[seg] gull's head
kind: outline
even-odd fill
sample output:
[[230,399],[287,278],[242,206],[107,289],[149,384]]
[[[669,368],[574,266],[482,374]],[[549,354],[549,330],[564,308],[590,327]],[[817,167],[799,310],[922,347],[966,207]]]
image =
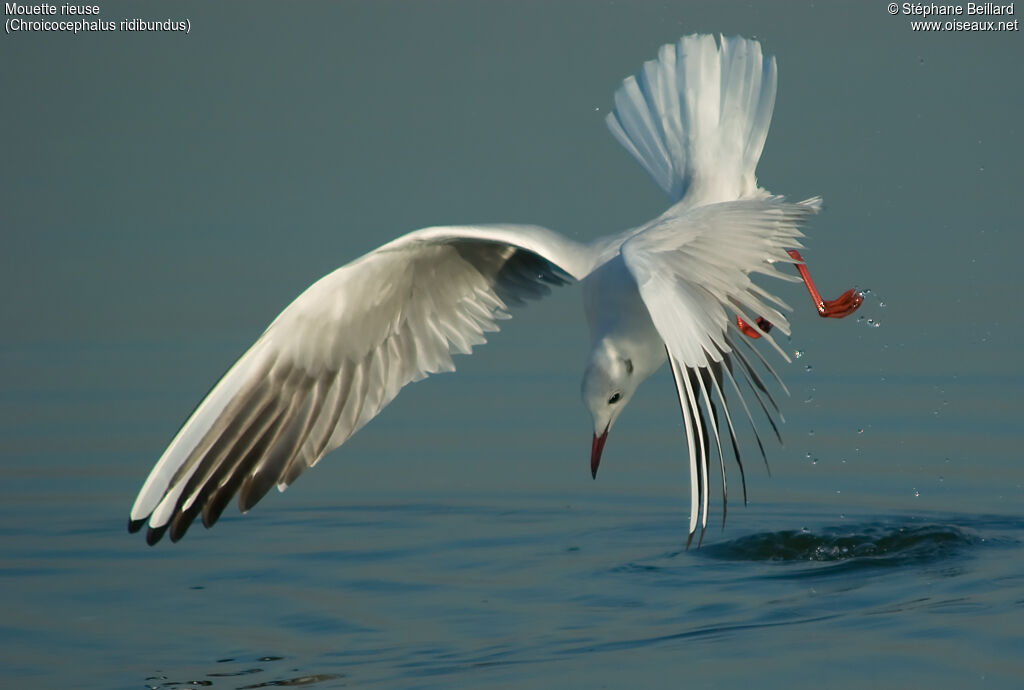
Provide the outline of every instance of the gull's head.
[[595,478],[608,432],[621,412],[632,397],[639,382],[639,377],[634,375],[634,365],[632,359],[621,354],[606,346],[594,347],[584,373],[581,390],[583,401],[592,416],[594,427],[591,461],[592,474]]

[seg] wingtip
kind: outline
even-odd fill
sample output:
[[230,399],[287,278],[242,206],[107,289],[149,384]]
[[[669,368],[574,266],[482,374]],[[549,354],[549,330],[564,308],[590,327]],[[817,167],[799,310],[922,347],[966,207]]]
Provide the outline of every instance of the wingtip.
[[128,532],[132,534],[137,533],[142,527],[146,522],[146,518],[140,519],[132,519],[130,518],[127,525]]
[[194,519],[194,515],[183,515],[171,522],[169,537],[172,543],[176,543],[185,536]]
[[152,546],[159,542],[168,528],[168,525],[164,525],[159,527],[151,527],[147,530],[146,537],[146,541],[149,546]]

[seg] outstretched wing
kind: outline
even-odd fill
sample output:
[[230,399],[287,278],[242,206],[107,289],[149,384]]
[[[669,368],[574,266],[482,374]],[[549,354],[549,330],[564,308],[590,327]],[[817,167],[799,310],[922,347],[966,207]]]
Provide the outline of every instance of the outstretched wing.
[[376,416],[405,385],[434,373],[453,370],[452,353],[469,353],[472,347],[485,342],[485,333],[498,330],[497,321],[509,317],[508,307],[548,294],[549,287],[583,277],[591,268],[587,249],[543,228],[532,226],[468,226],[430,228],[410,233],[323,277],[292,302],[215,386],[187,420],[151,472],[132,507],[129,528],[135,532],[148,522],[147,542],[156,543],[169,528],[171,540],[180,539],[198,514],[209,528],[237,492],[241,511],[247,511],[275,485],[281,490]]
[[[752,282],[751,274],[757,273],[790,281],[799,280],[772,267],[775,262],[793,263],[785,248],[801,247],[799,226],[820,209],[820,198],[793,204],[777,196],[725,202],[682,211],[676,206],[640,230],[621,247],[622,256],[636,283],[654,324],[665,343],[686,427],[691,480],[690,538],[702,513],[701,527],[706,526],[708,505],[708,479],[712,442],[717,448],[722,470],[723,502],[727,499],[724,459],[719,431],[727,429],[738,463],[740,459],[732,417],[726,401],[726,393],[735,393],[753,426],[753,419],[735,378],[745,379],[765,414],[777,407],[746,353],[736,348],[739,343],[748,346],[732,315],[739,315],[748,325],[757,326],[757,317],[764,317],[786,335],[790,325],[780,309],[790,309],[783,301]],[[766,330],[759,328],[760,335],[789,362],[789,357]],[[778,380],[769,364],[754,347],[748,351]],[[719,419],[715,399],[720,403],[725,419]]]

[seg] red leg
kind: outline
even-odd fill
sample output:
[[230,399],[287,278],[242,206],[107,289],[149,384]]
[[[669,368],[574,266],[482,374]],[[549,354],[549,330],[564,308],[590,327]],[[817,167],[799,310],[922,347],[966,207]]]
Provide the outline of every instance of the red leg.
[[854,289],[848,290],[834,300],[828,301],[823,300],[814,283],[805,264],[803,258],[797,250],[786,250],[793,259],[800,262],[796,266],[820,316],[831,318],[842,318],[854,312],[863,303],[863,296]]
[[[863,296],[854,289],[848,290],[834,300],[828,301],[823,300],[814,283],[804,262],[803,258],[797,250],[787,250],[788,254],[799,263],[795,264],[820,316],[831,318],[842,318],[856,311],[863,302]],[[750,338],[761,338],[761,333],[737,316],[736,321],[741,331]],[[757,324],[765,332],[771,329],[772,323],[761,317],[757,317]]]
[[[743,333],[749,337],[756,339],[761,337],[761,332],[747,324],[743,319],[736,315],[736,321],[738,326]],[[773,326],[768,320],[761,317],[757,317],[756,321],[762,332],[768,332]]]

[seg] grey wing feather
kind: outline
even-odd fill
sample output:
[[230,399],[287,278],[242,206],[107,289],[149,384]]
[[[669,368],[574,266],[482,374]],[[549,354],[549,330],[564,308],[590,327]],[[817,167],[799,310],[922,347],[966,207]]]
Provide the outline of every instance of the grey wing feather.
[[[774,268],[772,263],[792,261],[783,247],[799,247],[800,226],[821,207],[817,198],[792,205],[779,197],[761,197],[713,204],[696,208],[675,207],[631,236],[623,245],[622,254],[667,351],[686,428],[691,479],[690,536],[707,522],[709,501],[708,484],[712,451],[718,451],[723,481],[723,506],[727,499],[721,436],[727,431],[739,464],[740,460],[734,426],[722,384],[725,379],[749,419],[762,457],[765,449],[737,379],[744,381],[777,435],[779,430],[772,413],[782,417],[771,393],[747,356],[735,346],[741,341],[754,355],[756,360],[785,389],[771,365],[756,348],[751,347],[733,319],[736,314],[752,325],[761,314],[785,334],[790,328],[779,308],[787,308],[779,298],[752,282],[751,273],[789,279]],[[760,337],[789,359],[766,330],[759,329]],[[720,407],[728,423],[720,425],[716,414]]]
[[250,509],[275,485],[282,489],[375,417],[405,385],[433,373],[454,370],[451,354],[468,353],[498,327],[496,321],[509,317],[508,308],[538,298],[588,271],[593,261],[584,248],[541,228],[516,226],[432,228],[407,235],[325,276],[289,305],[213,389],[186,422],[150,474],[133,507],[129,526],[133,532],[148,523],[147,541],[155,544],[169,529],[171,540],[180,539],[198,515],[207,527],[215,523],[232,497],[237,494],[241,511]]

